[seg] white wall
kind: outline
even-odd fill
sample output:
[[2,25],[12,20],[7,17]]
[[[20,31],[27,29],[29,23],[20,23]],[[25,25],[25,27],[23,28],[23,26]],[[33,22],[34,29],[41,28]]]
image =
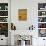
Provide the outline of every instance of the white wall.
[[[38,38],[38,28],[37,30],[38,26],[38,17],[37,19],[38,15],[38,3],[46,3],[46,0],[11,0],[11,22],[14,23],[15,27],[16,25],[17,30],[16,31],[20,32],[19,30],[28,30],[29,32],[28,27],[31,26],[33,24],[35,26],[35,30],[33,30],[33,35],[34,37],[32,43],[33,41],[33,46],[43,46],[44,45],[43,42],[43,38]],[[19,21],[18,18],[18,9],[22,9],[25,8],[23,9],[27,8],[28,16],[27,14],[28,18],[27,21]],[[22,32],[24,31],[21,31]],[[41,39],[42,39],[42,40],[41,41]],[[38,43],[39,43],[39,44],[38,45]],[[41,44],[43,45],[40,45]]]
[[[28,30],[29,31],[28,29],[30,25],[31,26],[33,24],[35,26],[35,30],[34,30],[32,35],[34,35],[34,36],[39,36],[37,35],[38,33],[37,33],[38,31],[37,31],[37,22],[39,22],[37,21],[37,8],[39,8],[37,7],[38,5],[37,5],[37,1],[34,0],[34,1],[32,0],[30,1],[30,0],[11,0],[11,22],[13,22],[15,26],[16,25],[16,28],[17,28],[16,32],[19,32],[20,33],[20,30],[21,30],[21,32],[23,32],[24,33],[25,30]],[[20,21],[18,20],[18,9],[23,9],[23,8],[25,9],[26,7],[28,11],[27,12],[28,15],[27,16],[28,16],[28,18],[27,21]],[[36,45],[37,43],[34,42],[33,44],[35,43]],[[25,33],[26,34],[26,32]],[[33,40],[33,41],[35,41]],[[16,33],[15,34],[16,34]],[[29,33],[30,34],[30,33]],[[14,40],[13,41],[14,41]]]
[[[38,7],[38,3],[41,3],[39,2],[44,3],[46,2],[46,0],[38,0],[40,1],[36,0],[11,0],[11,22],[14,23],[15,27],[16,25],[17,30],[28,30],[29,26],[34,25],[36,30],[38,26],[38,24],[37,26],[38,20],[37,16],[38,14],[38,10],[37,12]],[[18,18],[18,9],[26,9],[27,7],[27,18],[28,16],[27,21],[19,21]]]
[[[37,15],[36,17],[37,12],[36,14],[37,6],[36,8],[37,4],[36,3],[38,2],[34,2],[31,0],[32,1],[28,0],[12,0],[11,3],[11,16],[12,14],[11,21],[12,19],[11,23],[12,21],[16,26],[17,30],[28,30],[29,26],[31,26],[33,23],[37,23]],[[27,21],[19,21],[18,18],[18,9],[27,9]],[[35,17],[36,19],[34,19]],[[35,22],[35,20],[36,20],[36,21]],[[35,25],[36,24],[34,24],[34,25]]]

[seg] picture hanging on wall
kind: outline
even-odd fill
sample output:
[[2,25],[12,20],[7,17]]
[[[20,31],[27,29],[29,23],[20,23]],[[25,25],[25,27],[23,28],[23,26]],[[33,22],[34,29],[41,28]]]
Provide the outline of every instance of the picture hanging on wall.
[[18,17],[19,21],[26,21],[27,19],[27,9],[19,9],[18,12]]

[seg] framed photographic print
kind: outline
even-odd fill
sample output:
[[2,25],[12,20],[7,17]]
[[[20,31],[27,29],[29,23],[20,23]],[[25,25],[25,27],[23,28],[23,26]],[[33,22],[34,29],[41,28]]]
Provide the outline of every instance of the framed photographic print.
[[26,21],[27,19],[27,9],[19,9],[18,12],[18,19],[21,21]]

